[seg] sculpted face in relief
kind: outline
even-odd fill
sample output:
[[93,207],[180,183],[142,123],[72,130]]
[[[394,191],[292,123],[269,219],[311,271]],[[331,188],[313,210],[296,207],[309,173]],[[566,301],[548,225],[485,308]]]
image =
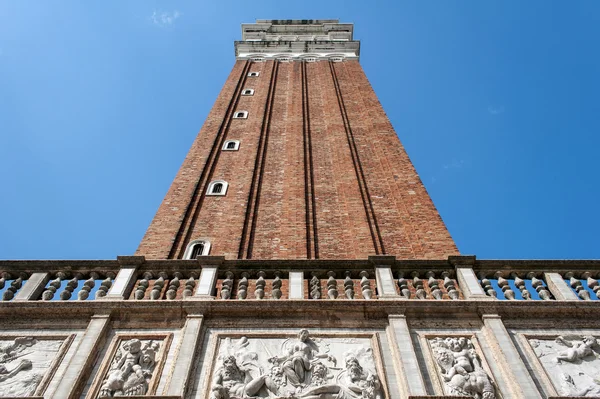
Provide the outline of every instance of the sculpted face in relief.
[[570,336],[559,336],[554,339],[529,339],[529,343],[558,392],[562,396],[582,396],[595,397],[600,395],[600,346],[596,338],[590,335],[586,336],[574,335]]
[[496,392],[494,386],[490,377],[483,368],[471,340],[464,337],[452,337],[442,338],[438,337],[430,340],[431,347],[441,375],[446,393],[450,395],[465,396],[481,399],[496,399]]
[[40,340],[30,337],[19,337],[9,340],[0,340],[0,397],[25,397],[34,395],[45,374],[49,369],[62,344],[62,340]]
[[226,338],[222,343],[211,387],[211,399],[277,398],[284,399],[352,399],[356,398],[377,399],[384,399],[380,381],[376,374],[374,361],[369,339],[355,338],[311,338],[307,330],[301,330],[295,338],[288,339],[274,338],[251,338],[243,337],[236,341]]
[[99,397],[128,396],[133,396],[144,395],[148,393],[149,382],[152,378],[156,363],[156,356],[161,344],[152,340],[147,340],[131,339],[120,344],[114,359],[100,389]]

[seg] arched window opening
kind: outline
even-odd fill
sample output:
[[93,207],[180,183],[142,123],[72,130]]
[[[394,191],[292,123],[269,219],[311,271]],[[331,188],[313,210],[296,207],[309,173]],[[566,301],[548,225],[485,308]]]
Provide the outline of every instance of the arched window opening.
[[228,188],[228,183],[224,181],[220,180],[222,181],[217,181],[211,182],[207,190],[206,195],[213,196],[225,196]]
[[199,239],[193,241],[189,243],[184,254],[184,259],[195,259],[199,256],[205,256],[209,255],[211,244],[209,240],[203,238]]
[[222,148],[222,150],[227,151],[237,151],[239,148],[240,142],[237,140],[227,140],[224,144]]

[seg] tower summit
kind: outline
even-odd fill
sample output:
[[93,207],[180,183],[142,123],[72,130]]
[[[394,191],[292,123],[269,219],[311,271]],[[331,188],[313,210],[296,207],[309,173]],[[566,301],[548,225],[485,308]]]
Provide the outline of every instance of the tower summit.
[[62,399],[148,398],[161,399],[416,399],[420,398],[525,399],[599,397],[600,324],[598,320],[600,260],[481,260],[459,254],[358,63],[359,43],[353,40],[352,25],[330,20],[290,21],[261,21],[243,26],[243,41],[236,43],[237,59],[234,68],[138,249],[138,256],[119,256],[116,260],[0,261],[0,397]]
[[353,25],[335,20],[258,20],[253,24],[242,24],[242,40],[235,43],[236,62],[213,107],[136,252],[150,259],[171,259],[194,258],[198,255],[221,255],[228,259],[363,259],[371,255],[393,255],[400,259],[438,259],[459,253],[359,64],[360,42],[353,39]]

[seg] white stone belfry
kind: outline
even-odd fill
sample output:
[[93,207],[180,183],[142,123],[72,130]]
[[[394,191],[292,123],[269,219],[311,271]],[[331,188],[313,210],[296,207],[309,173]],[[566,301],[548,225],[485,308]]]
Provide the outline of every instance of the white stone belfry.
[[309,61],[326,60],[341,61],[345,59],[358,59],[360,52],[360,42],[353,40],[353,23],[341,23],[337,20],[257,20],[256,23],[242,24],[242,41],[235,41],[235,51],[237,59],[251,59],[257,61],[261,61],[265,59],[279,59],[283,61],[289,61],[297,59],[305,59]]

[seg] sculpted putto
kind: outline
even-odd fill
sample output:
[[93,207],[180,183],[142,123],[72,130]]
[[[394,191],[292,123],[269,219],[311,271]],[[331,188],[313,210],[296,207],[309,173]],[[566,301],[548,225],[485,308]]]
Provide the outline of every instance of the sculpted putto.
[[478,356],[470,340],[464,337],[448,337],[444,339],[438,338],[431,340],[431,344],[435,358],[441,370],[441,374],[447,393],[451,395],[455,395],[468,396],[479,399],[494,399],[496,398],[494,385],[486,372],[482,367]]
[[100,390],[99,397],[130,396],[145,395],[148,391],[148,385],[151,379],[156,363],[156,354],[161,344],[150,340],[143,343],[138,339],[132,339],[124,342],[118,350]]
[[597,345],[596,337],[590,336],[583,336],[581,340],[575,340],[569,341],[560,336],[554,340],[558,343],[568,347],[569,349],[560,352],[556,357],[557,364],[562,361],[573,362],[594,354],[593,347]]

